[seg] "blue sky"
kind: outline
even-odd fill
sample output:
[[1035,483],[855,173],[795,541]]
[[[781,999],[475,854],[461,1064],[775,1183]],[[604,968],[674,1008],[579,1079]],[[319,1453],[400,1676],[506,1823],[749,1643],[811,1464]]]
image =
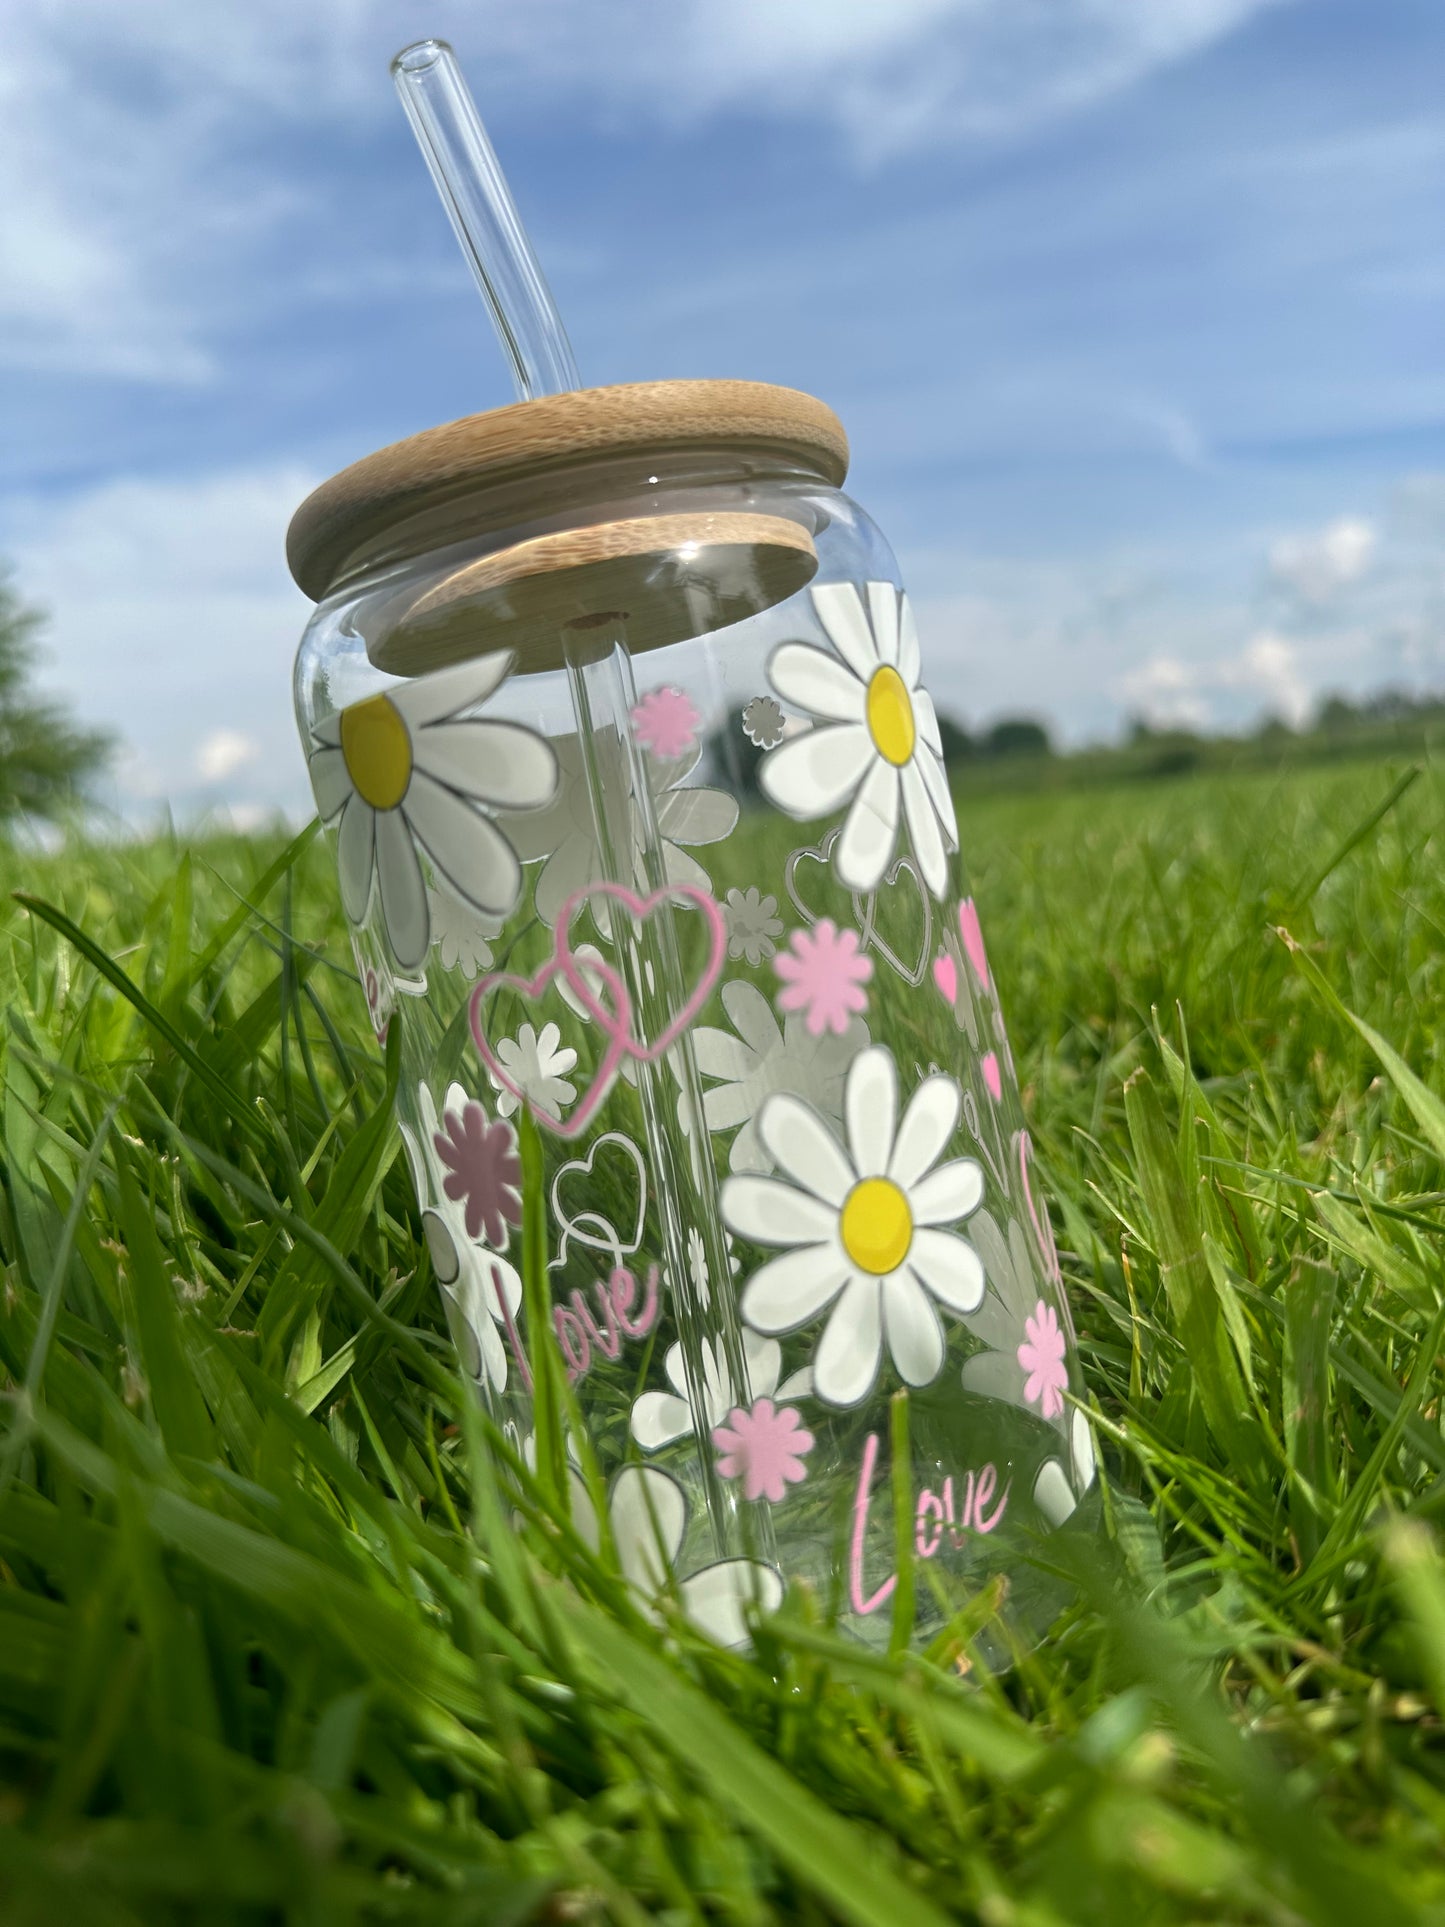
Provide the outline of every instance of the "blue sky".
[[387,57],[420,33],[446,34],[461,54],[591,383],[674,375],[741,375],[807,386],[839,410],[854,442],[853,489],[890,535],[916,600],[937,700],[971,722],[1031,710],[1072,740],[1110,734],[1127,714],[1223,724],[1270,710],[1301,717],[1322,690],[1445,681],[1445,10],[1432,0],[496,0],[489,6],[362,0],[257,0],[225,10],[174,0],[74,0],[52,12],[0,0],[0,552],[52,616],[49,682],[126,738],[118,798],[129,812],[306,809],[304,772],[289,709],[289,664],[307,609],[283,571],[284,524],[305,490],[347,460],[412,430],[511,399],[499,354],[389,87]]

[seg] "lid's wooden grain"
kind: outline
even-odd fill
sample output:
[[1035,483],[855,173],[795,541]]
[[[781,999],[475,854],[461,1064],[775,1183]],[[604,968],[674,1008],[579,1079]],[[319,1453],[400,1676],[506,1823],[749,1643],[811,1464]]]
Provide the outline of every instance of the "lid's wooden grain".
[[516,484],[519,495],[529,479],[589,460],[634,456],[643,475],[649,455],[726,450],[756,478],[802,472],[837,487],[847,474],[848,446],[842,425],[826,405],[799,391],[746,381],[688,380],[614,386],[540,398],[472,416],[421,433],[363,458],[315,490],[295,512],[288,534],[288,561],[298,585],[315,600],[325,596],[353,558],[389,529],[464,495],[486,491],[486,519],[476,532],[509,526],[506,483]]

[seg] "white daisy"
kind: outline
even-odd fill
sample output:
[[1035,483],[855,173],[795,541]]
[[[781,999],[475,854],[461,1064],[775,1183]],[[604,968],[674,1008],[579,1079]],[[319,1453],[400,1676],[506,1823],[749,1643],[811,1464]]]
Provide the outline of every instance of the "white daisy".
[[[523,862],[546,859],[535,889],[535,909],[544,922],[553,925],[562,906],[575,892],[609,875],[599,848],[582,751],[576,736],[557,742],[561,780],[552,806],[529,816],[504,819],[506,830]],[[653,815],[662,845],[667,880],[711,891],[711,877],[684,847],[714,843],[728,836],[737,822],[740,807],[734,798],[714,788],[682,786],[703,753],[700,744],[677,758],[662,759],[649,755],[643,759]],[[596,748],[628,809],[628,821],[613,831],[631,838],[635,856],[635,881],[642,887],[641,821],[630,796],[627,761],[601,738]]]
[[[739,1401],[720,1342],[704,1341],[701,1348],[704,1408],[699,1426],[688,1392],[682,1345],[672,1344],[664,1357],[664,1370],[671,1390],[642,1393],[633,1405],[630,1422],[633,1437],[644,1450],[653,1451],[697,1432],[706,1439]],[[742,1339],[747,1378],[753,1400],[765,1397],[781,1402],[806,1395],[812,1388],[812,1373],[806,1369],[794,1374],[779,1388],[782,1354],[778,1341],[744,1330]]]
[[750,886],[745,892],[735,888],[728,891],[724,907],[728,938],[728,954],[732,959],[744,958],[755,967],[776,953],[776,937],[781,936],[784,926],[777,914],[777,900],[773,895],[761,896],[756,886]]
[[866,893],[880,885],[894,857],[901,813],[928,888],[941,900],[948,887],[946,848],[957,848],[956,820],[942,757],[942,742],[932,701],[920,684],[920,657],[915,623],[907,597],[885,581],[868,584],[868,610],[853,584],[829,584],[811,590],[815,610],[837,653],[794,641],[779,646],[769,662],[769,676],[776,693],[820,724],[771,750],[760,765],[758,779],[764,795],[777,807],[801,821],[826,816],[852,800],[834,855],[837,877],[851,889]]
[[806,1100],[824,1117],[841,1121],[844,1078],[850,1061],[871,1041],[866,1023],[855,1017],[842,1036],[827,1031],[815,1037],[808,1032],[802,1013],[789,1014],[781,1028],[766,995],[742,979],[724,984],[720,1000],[736,1032],[703,1026],[692,1033],[695,1062],[702,1077],[721,1080],[703,1092],[703,1117],[710,1131],[723,1132],[741,1126],[730,1148],[729,1163],[732,1172],[770,1172],[773,1162],[759,1139],[758,1122],[762,1102],[774,1092],[786,1091]]
[[[608,1520],[623,1575],[642,1596],[649,1617],[659,1617],[650,1606],[666,1586],[687,1530],[687,1501],[680,1484],[656,1466],[626,1466],[615,1479],[608,1499]],[[783,1594],[782,1578],[773,1566],[744,1557],[714,1561],[675,1584],[682,1612],[695,1627],[720,1645],[737,1648],[748,1643],[748,1608],[765,1613],[776,1611]],[[595,1551],[600,1543],[596,1513],[582,1478],[574,1472],[570,1474],[572,1521],[580,1537]]]
[[429,946],[430,915],[418,844],[453,894],[479,912],[504,917],[516,902],[522,882],[518,857],[489,812],[535,809],[553,799],[557,781],[556,758],[544,738],[519,724],[465,715],[496,692],[512,665],[512,653],[502,652],[428,675],[343,708],[315,727],[308,769],[322,821],[339,820],[337,854],[343,908],[352,924],[364,923],[378,884],[383,925],[396,962],[407,971],[421,966]]
[[[489,1384],[498,1392],[506,1390],[509,1362],[501,1331],[510,1316],[514,1321],[522,1300],[522,1283],[516,1268],[466,1233],[464,1204],[449,1197],[444,1187],[445,1174],[434,1145],[439,1123],[430,1091],[424,1083],[417,1086],[420,1130],[401,1120],[399,1126],[422,1213],[422,1225],[454,1341],[465,1370],[475,1380]],[[467,1093],[456,1083],[448,1091],[446,1111],[461,1113],[468,1102]]]
[[446,888],[428,888],[428,898],[432,941],[437,948],[444,970],[457,971],[469,981],[491,968],[494,958],[491,940],[499,935],[505,924],[505,918],[481,915],[460,901]]
[[902,1380],[912,1386],[928,1385],[943,1367],[944,1340],[932,1299],[960,1317],[978,1309],[985,1287],[983,1267],[969,1243],[942,1227],[974,1212],[983,1195],[982,1169],[970,1158],[938,1162],[958,1125],[962,1098],[956,1082],[942,1075],[928,1076],[917,1088],[899,1123],[896,1066],[889,1050],[874,1046],[853,1059],[844,1092],[846,1149],[812,1108],[786,1092],[768,1097],[759,1120],[760,1137],[782,1177],[731,1176],[722,1187],[722,1214],[732,1230],[758,1244],[792,1247],[754,1272],[740,1301],[744,1321],[763,1334],[791,1333],[833,1306],[813,1360],[815,1393],[830,1405],[851,1406],[863,1399],[876,1381],[884,1341]]
[[[555,1022],[548,1022],[538,1034],[533,1025],[524,1023],[515,1039],[504,1039],[494,1047],[497,1060],[534,1110],[557,1120],[563,1107],[575,1100],[577,1088],[564,1077],[577,1063],[577,1050],[560,1046],[561,1030]],[[500,1116],[509,1117],[518,1109],[520,1100],[494,1072],[488,1071],[490,1082],[499,1094],[496,1107]]]

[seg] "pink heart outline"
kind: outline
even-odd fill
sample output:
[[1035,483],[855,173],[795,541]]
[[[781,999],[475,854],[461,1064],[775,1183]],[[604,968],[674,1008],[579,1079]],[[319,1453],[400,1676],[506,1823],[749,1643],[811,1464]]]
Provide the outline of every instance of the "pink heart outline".
[[[668,883],[643,898],[625,885],[606,880],[584,886],[565,901],[556,920],[555,958],[587,1011],[612,1040],[620,1040],[624,1052],[642,1062],[657,1062],[692,1023],[705,1004],[721,973],[726,955],[727,939],[725,919],[710,893],[695,885]],[[650,1044],[641,1044],[630,1032],[631,1008],[625,997],[616,1018],[593,996],[570,944],[570,926],[581,905],[600,895],[618,902],[640,923],[670,899],[682,897],[702,912],[711,940],[710,954],[701,975],[678,1012]],[[588,967],[598,974],[600,966],[589,961]]]
[[[631,1007],[625,986],[616,971],[599,958],[589,966],[616,998],[616,1015],[608,1013],[598,1021],[608,1041],[600,1063],[581,1098],[564,1122],[530,1106],[536,1121],[554,1135],[567,1141],[577,1137],[586,1128],[607,1096],[629,1046]],[[531,979],[507,972],[492,972],[479,979],[469,999],[469,1023],[474,1045],[490,1077],[521,1103],[528,1103],[526,1096],[497,1059],[482,1028],[480,1014],[483,998],[499,987],[512,989],[529,1002],[539,999],[560,971],[576,990],[577,978],[554,948],[554,953]]]

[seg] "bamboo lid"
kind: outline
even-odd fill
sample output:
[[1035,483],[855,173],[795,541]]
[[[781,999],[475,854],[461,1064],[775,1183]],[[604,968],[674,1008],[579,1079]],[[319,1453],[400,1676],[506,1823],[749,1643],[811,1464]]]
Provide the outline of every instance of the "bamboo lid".
[[[841,485],[849,461],[846,434],[830,408],[800,391],[744,381],[688,380],[588,389],[511,405],[428,430],[364,458],[325,483],[299,506],[288,531],[288,561],[297,584],[317,601],[359,567],[405,559],[445,542],[453,544],[524,526],[566,506],[572,525],[505,543],[390,602],[367,647],[379,668],[415,675],[501,642],[518,649],[525,669],[560,664],[562,627],[612,614],[626,617],[629,646],[636,652],[731,623],[787,597],[809,580],[818,566],[808,519],[767,496],[770,481]],[[643,498],[661,471],[705,473],[717,463],[759,506],[670,512],[664,496],[655,511],[618,517],[601,507],[608,498]],[[599,507],[597,519],[588,521],[589,477]]]

